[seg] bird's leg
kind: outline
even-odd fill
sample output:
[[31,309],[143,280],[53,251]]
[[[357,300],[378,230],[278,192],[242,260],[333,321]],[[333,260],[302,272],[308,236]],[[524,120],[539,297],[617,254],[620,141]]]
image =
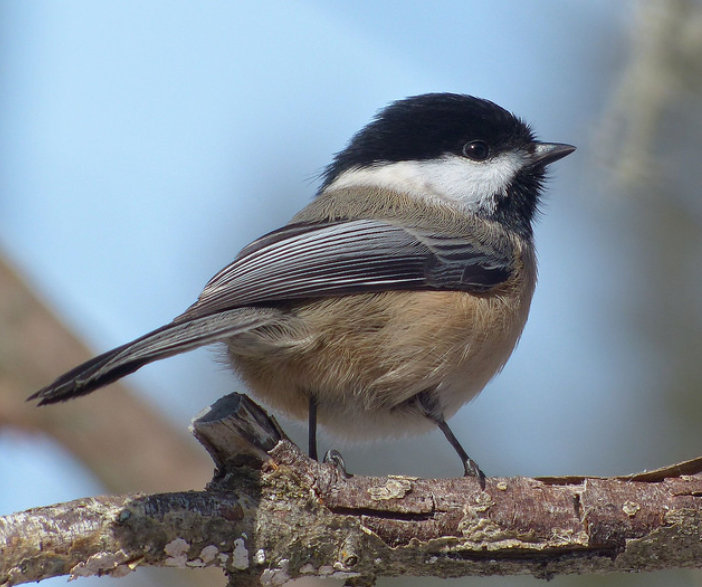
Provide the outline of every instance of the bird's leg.
[[451,445],[457,453],[462,461],[464,468],[464,476],[477,476],[481,489],[485,489],[486,477],[475,461],[470,458],[442,416],[440,419],[430,417],[436,424]]
[[[318,461],[317,442],[317,420],[318,404],[316,396],[310,393],[309,400],[309,418],[308,429],[309,457],[314,460]],[[346,478],[353,476],[347,472],[344,460],[341,454],[336,450],[330,450],[325,453],[322,463],[331,464]]]
[[462,462],[464,469],[464,475],[477,477],[481,489],[485,489],[486,476],[479,467],[476,462],[471,459],[454,434],[446,422],[442,413],[438,408],[437,403],[430,391],[419,393],[419,404],[427,418],[434,422],[457,453]]
[[317,408],[318,406],[316,396],[312,393],[310,393],[309,400],[309,412],[308,435],[308,443],[309,457],[316,461],[318,460],[317,443]]
[[333,465],[336,469],[344,478],[348,479],[352,477],[352,474],[348,473],[343,457],[339,451],[333,449],[326,452],[323,458],[323,463]]

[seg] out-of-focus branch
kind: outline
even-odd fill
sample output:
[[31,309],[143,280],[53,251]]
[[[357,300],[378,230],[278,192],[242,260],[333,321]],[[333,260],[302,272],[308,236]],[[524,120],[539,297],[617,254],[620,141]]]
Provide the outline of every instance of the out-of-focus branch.
[[[675,143],[675,137],[670,137],[668,127],[684,129],[693,134],[702,91],[702,9],[696,0],[648,0],[632,5],[629,53],[626,66],[619,76],[608,111],[603,118],[597,138],[596,158],[613,173],[618,184],[633,195],[649,189],[659,190],[664,185],[663,197],[670,197],[670,182],[677,174],[671,168],[667,159],[678,152],[668,146]],[[688,124],[670,125],[669,115],[671,111],[684,120],[689,119]]]
[[150,491],[183,489],[204,484],[211,475],[212,465],[189,437],[163,418],[157,411],[131,394],[119,383],[113,385],[109,393],[97,394],[82,401],[41,409],[25,402],[27,396],[66,370],[90,358],[92,354],[37,298],[9,265],[0,258],[0,403],[0,425],[19,427],[29,431],[46,433],[58,441],[95,473],[108,489],[118,492],[140,489]]
[[665,568],[702,566],[702,459],[666,469],[629,478],[489,478],[484,492],[473,478],[427,480],[400,476],[350,478],[334,467],[309,460],[283,436],[276,423],[244,395],[233,394],[221,400],[193,424],[195,434],[215,459],[218,471],[206,491],[84,499],[0,518],[0,544],[5,544],[0,569],[0,583],[13,585],[56,575],[125,574],[139,565],[221,567],[228,573],[231,585],[280,585],[294,577],[317,576],[345,578],[348,585],[371,585],[378,576],[419,575],[440,576],[530,574],[545,578],[553,575],[656,570]]

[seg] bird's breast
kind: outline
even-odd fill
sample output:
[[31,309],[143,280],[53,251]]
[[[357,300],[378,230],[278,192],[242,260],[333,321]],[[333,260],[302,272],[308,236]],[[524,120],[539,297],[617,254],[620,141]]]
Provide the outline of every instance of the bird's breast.
[[521,261],[513,276],[502,285],[480,294],[451,291],[391,291],[313,300],[292,304],[287,315],[290,323],[295,322],[297,328],[272,327],[275,332],[299,332],[299,338],[282,341],[266,331],[258,351],[239,354],[235,343],[229,345],[232,362],[256,394],[274,407],[301,419],[306,418],[310,393],[317,397],[320,421],[335,430],[352,435],[360,420],[366,423],[391,419],[397,416],[399,428],[417,393],[435,389],[447,417],[477,394],[506,362],[518,340],[526,321],[535,281],[535,266]]

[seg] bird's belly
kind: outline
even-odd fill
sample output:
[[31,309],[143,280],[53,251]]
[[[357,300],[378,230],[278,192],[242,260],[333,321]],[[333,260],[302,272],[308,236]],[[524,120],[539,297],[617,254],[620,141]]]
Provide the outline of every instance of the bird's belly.
[[292,308],[291,313],[304,327],[299,339],[267,349],[261,344],[261,352],[238,353],[236,344],[229,344],[231,361],[255,394],[275,408],[300,419],[307,418],[310,393],[316,395],[320,421],[333,433],[342,437],[402,435],[431,429],[432,425],[423,415],[416,403],[416,395],[429,389],[438,394],[440,406],[447,417],[480,392],[493,375],[500,370],[513,350],[525,323],[527,311],[516,292],[506,289],[498,294],[475,295],[463,292],[426,291],[422,292],[384,292],[318,300]]

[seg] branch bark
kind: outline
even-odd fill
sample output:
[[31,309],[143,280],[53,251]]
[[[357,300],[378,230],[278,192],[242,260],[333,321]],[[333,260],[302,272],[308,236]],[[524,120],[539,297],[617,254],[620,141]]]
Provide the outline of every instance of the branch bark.
[[483,492],[473,478],[427,480],[401,476],[347,477],[332,465],[313,462],[286,439],[276,422],[245,396],[233,394],[222,399],[192,423],[193,432],[210,453],[218,469],[205,491],[89,498],[0,518],[0,584],[9,586],[57,575],[125,574],[140,565],[196,567],[219,566],[229,575],[231,585],[253,584],[278,585],[300,576],[344,577],[350,585],[371,585],[378,576],[419,575],[441,576],[530,574],[547,578],[553,575],[657,570],[666,568],[702,566],[702,458],[644,474],[618,478],[490,478]]

